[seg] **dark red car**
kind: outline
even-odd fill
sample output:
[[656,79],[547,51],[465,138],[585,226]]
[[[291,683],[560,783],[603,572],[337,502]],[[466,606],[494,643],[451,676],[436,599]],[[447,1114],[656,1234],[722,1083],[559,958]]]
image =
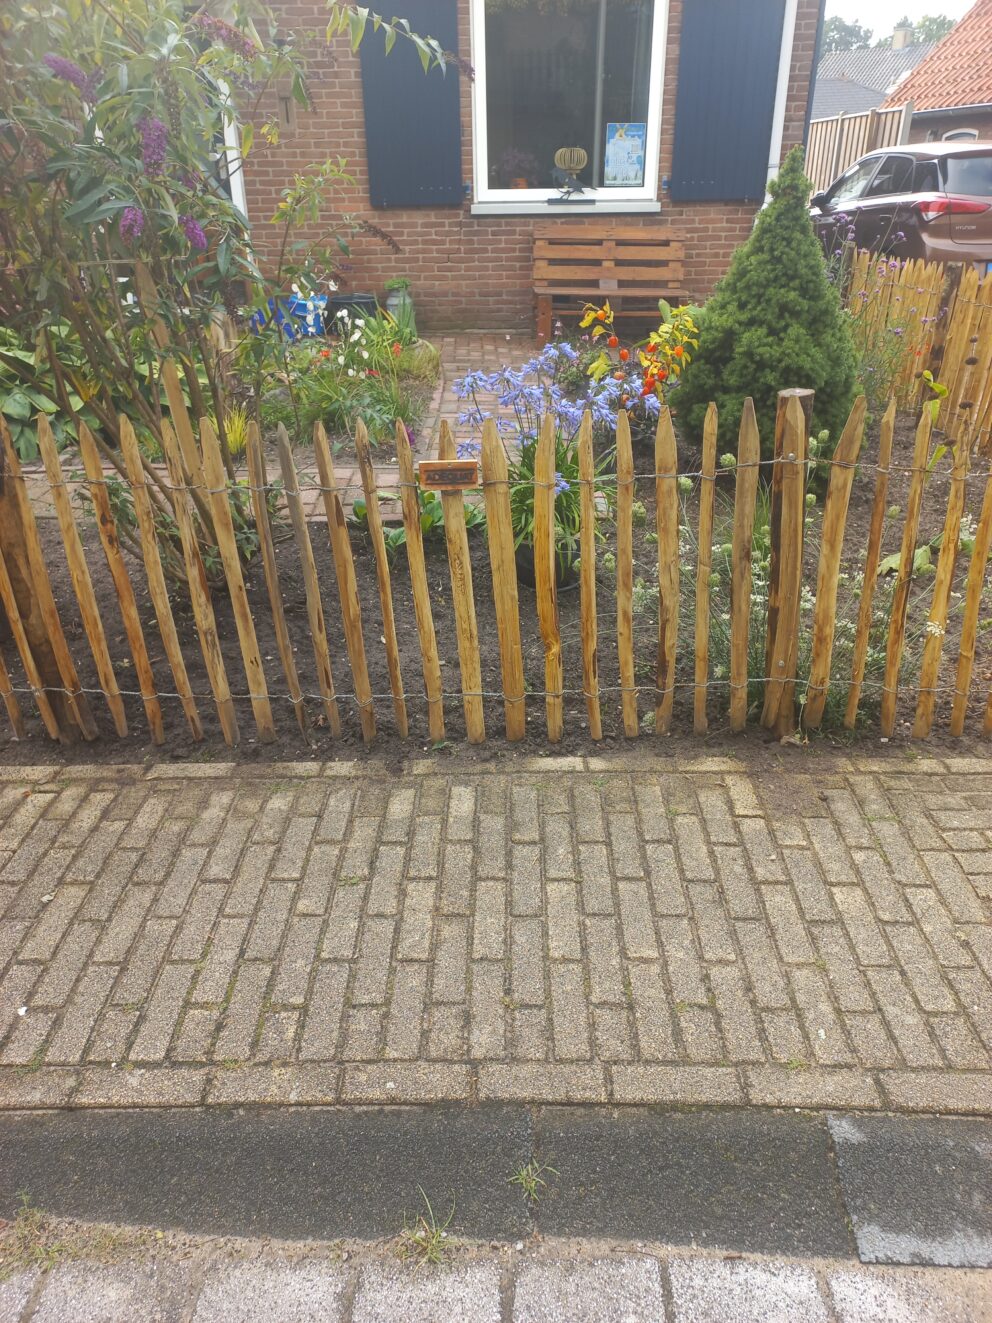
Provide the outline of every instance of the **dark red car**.
[[992,142],[918,143],[876,150],[862,157],[824,191],[813,195],[810,203],[811,219],[828,253],[850,239],[860,248],[904,258],[923,258],[928,261],[977,263],[983,270],[992,269]]

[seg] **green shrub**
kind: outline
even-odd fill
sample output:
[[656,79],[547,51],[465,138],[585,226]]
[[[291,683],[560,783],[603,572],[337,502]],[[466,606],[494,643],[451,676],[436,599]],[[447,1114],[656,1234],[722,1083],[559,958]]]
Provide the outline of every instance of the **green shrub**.
[[809,181],[804,177],[802,149],[796,147],[788,156],[777,179],[770,185],[772,200],[758,218],[753,234],[735,253],[729,269],[704,309],[698,351],[672,401],[682,421],[698,436],[708,402],[715,400],[720,411],[721,439],[728,444],[736,438],[744,397],[753,396],[761,435],[763,457],[772,455],[777,392],[787,387],[815,389],[814,424],[839,437],[855,394],[855,358],[850,332],[836,289],[828,279],[825,260],[808,215]]

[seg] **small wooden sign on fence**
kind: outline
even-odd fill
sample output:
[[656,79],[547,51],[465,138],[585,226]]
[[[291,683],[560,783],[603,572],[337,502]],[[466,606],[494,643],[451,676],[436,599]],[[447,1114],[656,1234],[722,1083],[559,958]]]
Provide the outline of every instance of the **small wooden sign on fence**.
[[422,460],[418,465],[418,477],[420,486],[425,489],[436,491],[458,491],[479,486],[479,466],[477,460],[443,459],[436,460]]

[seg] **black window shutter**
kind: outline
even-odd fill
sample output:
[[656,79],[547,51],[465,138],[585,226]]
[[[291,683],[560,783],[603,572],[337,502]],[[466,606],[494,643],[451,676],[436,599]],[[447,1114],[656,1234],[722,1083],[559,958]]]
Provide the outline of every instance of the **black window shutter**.
[[[451,61],[444,72],[436,67],[425,73],[415,46],[399,35],[391,52],[386,56],[382,33],[375,33],[369,25],[360,49],[370,198],[372,206],[379,208],[458,206],[463,201],[459,84],[458,67]],[[400,10],[416,34],[435,38],[446,51],[457,52],[458,42],[456,0],[405,0]]]
[[673,201],[760,201],[765,194],[786,0],[692,0],[683,6],[673,160],[670,193]]

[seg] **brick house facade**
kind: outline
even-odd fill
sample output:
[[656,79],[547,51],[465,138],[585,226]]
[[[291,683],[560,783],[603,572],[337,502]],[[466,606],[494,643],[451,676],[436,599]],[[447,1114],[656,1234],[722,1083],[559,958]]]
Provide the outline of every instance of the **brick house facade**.
[[[527,329],[533,325],[532,248],[534,225],[559,215],[559,209],[529,208],[522,214],[480,214],[473,177],[473,81],[450,71],[444,77],[459,77],[463,202],[454,206],[375,209],[370,205],[361,61],[343,37],[325,42],[326,9],[316,0],[274,0],[281,24],[294,32],[307,57],[311,109],[295,107],[276,90],[264,111],[278,114],[282,128],[277,146],[257,142],[243,171],[247,209],[260,255],[264,258],[278,239],[269,222],[282,190],[295,173],[327,157],[343,157],[354,183],[335,194],[336,210],[374,223],[394,238],[401,250],[395,254],[370,236],[356,237],[346,279],[351,290],[372,290],[381,297],[385,278],[410,277],[421,324],[429,330],[458,328]],[[703,299],[726,268],[733,251],[748,235],[761,200],[674,201],[667,186],[672,172],[684,10],[689,0],[654,0],[667,19],[656,204],[611,218],[624,223],[666,224],[685,238],[686,291],[693,300]],[[781,132],[780,155],[803,138],[823,0],[778,0],[784,9],[776,110]],[[459,51],[473,51],[469,0],[457,0]],[[610,207],[598,205],[583,223],[602,224],[610,215]],[[746,5],[750,0],[710,0],[717,4]],[[370,29],[364,41],[382,42]]]

